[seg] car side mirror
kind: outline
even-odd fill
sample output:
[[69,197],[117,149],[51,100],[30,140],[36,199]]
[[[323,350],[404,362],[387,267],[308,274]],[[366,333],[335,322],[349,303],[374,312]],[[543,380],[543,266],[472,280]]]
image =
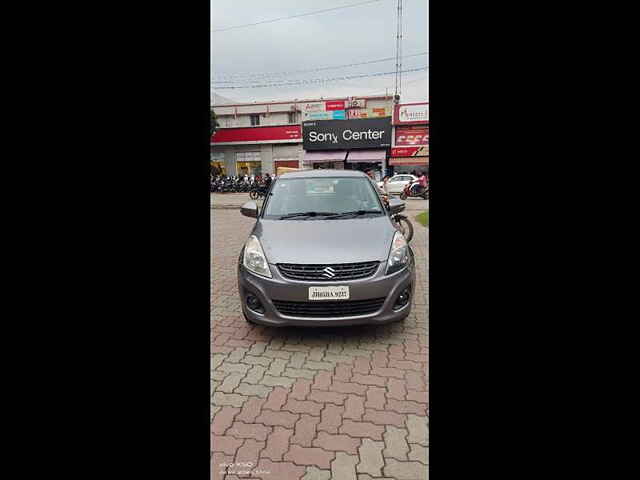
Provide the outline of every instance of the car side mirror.
[[245,216],[253,218],[257,218],[258,214],[258,207],[255,201],[250,201],[241,206],[241,214]]
[[391,198],[388,202],[389,208],[390,213],[393,215],[397,214],[405,210],[405,202],[401,200],[395,198]]

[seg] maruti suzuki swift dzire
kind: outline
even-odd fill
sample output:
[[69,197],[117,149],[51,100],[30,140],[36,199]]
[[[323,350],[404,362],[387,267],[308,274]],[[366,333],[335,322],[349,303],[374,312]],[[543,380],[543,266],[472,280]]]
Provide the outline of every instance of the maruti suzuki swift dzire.
[[241,209],[242,214],[257,220],[239,256],[238,269],[238,284],[243,313],[248,322],[276,326],[325,326],[371,324],[383,324],[402,320],[410,314],[415,281],[414,254],[403,236],[394,226],[390,217],[404,209],[404,202],[393,199],[386,205],[370,179],[363,172],[348,170],[309,170],[283,174],[274,181],[259,212],[256,202],[247,202]]

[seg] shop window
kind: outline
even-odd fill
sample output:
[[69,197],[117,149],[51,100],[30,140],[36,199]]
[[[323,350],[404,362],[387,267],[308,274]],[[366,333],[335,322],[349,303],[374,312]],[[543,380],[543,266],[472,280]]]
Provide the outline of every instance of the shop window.
[[260,125],[260,119],[259,115],[255,114],[257,115],[251,115],[250,117],[252,126],[256,126]]
[[252,152],[236,152],[236,162],[238,175],[260,175],[262,171],[261,164],[261,156],[259,151],[254,151]]

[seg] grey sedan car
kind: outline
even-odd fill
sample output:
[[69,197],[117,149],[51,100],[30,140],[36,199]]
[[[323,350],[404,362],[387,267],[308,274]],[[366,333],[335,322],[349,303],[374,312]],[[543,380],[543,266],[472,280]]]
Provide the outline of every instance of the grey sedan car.
[[363,172],[347,170],[310,170],[283,174],[274,181],[261,209],[252,201],[242,206],[241,214],[258,219],[239,256],[238,269],[238,286],[244,317],[251,323],[276,326],[325,326],[371,324],[383,324],[402,320],[410,313],[415,281],[415,268],[413,252],[403,236],[392,224],[390,216],[404,209],[404,202],[392,199],[386,205],[376,191],[375,185]]

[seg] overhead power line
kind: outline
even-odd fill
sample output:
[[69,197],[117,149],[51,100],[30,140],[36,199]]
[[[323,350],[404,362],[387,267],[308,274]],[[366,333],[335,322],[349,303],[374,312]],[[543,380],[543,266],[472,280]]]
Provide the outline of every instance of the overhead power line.
[[[301,73],[309,73],[335,69],[351,67],[386,62],[394,60],[396,57],[389,57],[387,58],[372,60],[363,62],[346,64],[308,69],[278,72],[274,72],[228,73],[230,74],[221,73],[218,78],[222,78],[224,80],[217,80],[214,78],[213,83],[233,83],[227,79],[244,79],[248,81],[252,77],[257,78],[261,78],[273,76],[278,76],[293,75]],[[402,58],[410,58],[429,54],[429,52],[423,52],[405,56]]]
[[[272,87],[289,86],[303,86],[336,81],[350,80],[353,79],[379,76],[394,75],[397,71],[392,71],[388,72],[383,72],[367,74],[351,75],[330,78],[308,79],[302,79],[276,83],[239,85],[233,86],[223,86],[215,87],[215,90],[228,89],[268,88]],[[407,73],[426,70],[430,67],[425,65],[417,68],[409,69],[402,71],[402,73]]]
[[324,13],[338,10],[360,6],[368,4],[376,3],[383,0],[368,0],[368,1],[336,7],[327,9],[319,10],[302,14],[284,17],[252,23],[234,26],[211,30],[211,33],[221,32],[230,30],[235,29],[248,27],[253,26],[285,20]]
[[420,81],[424,81],[428,80],[429,77],[428,76],[424,76],[408,81],[404,82],[404,85],[407,85],[415,83]]

